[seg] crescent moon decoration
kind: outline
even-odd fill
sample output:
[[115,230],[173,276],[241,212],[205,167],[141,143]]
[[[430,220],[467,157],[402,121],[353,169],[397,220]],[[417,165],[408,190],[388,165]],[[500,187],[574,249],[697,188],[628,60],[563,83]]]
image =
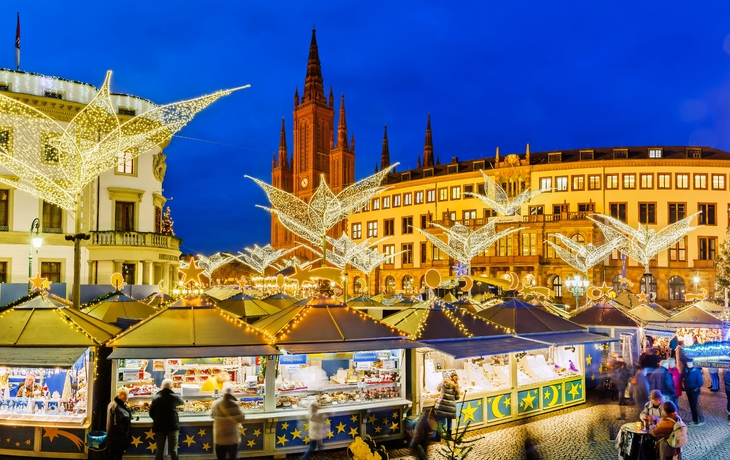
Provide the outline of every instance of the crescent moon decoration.
[[552,388],[553,392],[553,396],[550,402],[549,401],[548,407],[552,407],[556,405],[559,394],[558,385],[553,385],[548,388]]
[[599,300],[602,296],[602,292],[599,288],[595,286],[591,286],[587,291],[586,294],[588,298],[595,301]]
[[494,398],[491,405],[492,413],[497,419],[506,417],[505,416],[505,415],[500,412],[499,408],[499,404],[501,400],[501,398],[505,395],[501,395]]
[[110,282],[112,285],[116,290],[120,290],[124,285],[124,279],[121,273],[113,273],[110,278]]
[[426,284],[429,288],[434,289],[438,287],[441,283],[441,274],[435,269],[430,269],[426,272],[424,280]]
[[517,290],[520,286],[520,280],[518,275],[514,272],[509,272],[510,280],[510,284],[508,288],[507,289],[508,291],[512,291]]
[[162,279],[158,282],[157,286],[159,291],[163,291],[165,287],[165,283],[164,279]]
[[472,289],[473,285],[473,281],[471,277],[469,276],[465,276],[464,278],[465,282],[465,286],[460,289],[464,292],[468,292]]

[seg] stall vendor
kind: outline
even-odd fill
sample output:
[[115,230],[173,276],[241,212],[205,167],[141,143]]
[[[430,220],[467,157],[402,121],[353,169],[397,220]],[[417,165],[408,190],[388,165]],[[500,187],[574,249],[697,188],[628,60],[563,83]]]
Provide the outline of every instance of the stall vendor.
[[207,379],[201,388],[201,392],[214,392],[215,390],[222,391],[223,387],[223,384],[229,381],[230,377],[228,373],[224,371],[221,371]]
[[16,395],[18,397],[33,397],[36,391],[42,393],[42,388],[40,384],[35,384],[36,375],[32,372],[27,374],[24,383],[19,388]]

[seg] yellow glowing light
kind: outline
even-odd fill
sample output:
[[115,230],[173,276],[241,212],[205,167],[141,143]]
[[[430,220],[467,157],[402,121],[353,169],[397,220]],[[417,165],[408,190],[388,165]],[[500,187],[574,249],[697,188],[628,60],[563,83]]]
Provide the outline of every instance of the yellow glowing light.
[[280,258],[285,255],[299,248],[300,246],[296,246],[288,249],[284,248],[276,250],[269,244],[265,246],[261,247],[255,244],[253,249],[245,248],[246,253],[240,252],[238,256],[230,256],[232,257],[248,266],[261,275],[265,275],[265,270]]
[[484,187],[486,196],[477,193],[465,192],[465,195],[470,195],[480,199],[482,201],[496,212],[505,216],[511,216],[520,211],[522,205],[541,193],[546,190],[541,189],[530,191],[529,187],[512,200],[510,201],[507,194],[500,184],[493,180],[483,171],[481,171],[484,178]]
[[604,244],[597,247],[590,243],[586,244],[579,243],[559,233],[553,234],[568,248],[567,250],[552,241],[546,240],[547,243],[555,249],[555,253],[564,261],[569,265],[583,273],[587,278],[589,269],[604,260],[619,244],[622,241],[618,238],[610,239]]
[[498,220],[494,219],[484,226],[477,230],[473,230],[459,223],[457,223],[450,229],[431,222],[432,226],[443,230],[447,237],[448,243],[444,242],[439,237],[417,227],[412,227],[426,237],[434,246],[454,259],[467,265],[470,265],[471,260],[480,253],[488,249],[494,242],[512,233],[519,231],[519,228],[511,228],[497,232],[495,226]]

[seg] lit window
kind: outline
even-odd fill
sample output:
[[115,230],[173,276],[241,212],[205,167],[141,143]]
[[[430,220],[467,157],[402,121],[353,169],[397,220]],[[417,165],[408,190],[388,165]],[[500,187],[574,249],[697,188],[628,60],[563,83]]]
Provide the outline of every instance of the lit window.
[[698,211],[700,212],[699,219],[699,225],[716,225],[716,204],[700,203],[698,206]]
[[457,186],[458,187],[452,187],[451,190],[451,199],[453,200],[457,200],[461,198],[461,187]]
[[568,178],[563,176],[564,177],[556,177],[556,190],[559,191],[567,191],[568,189]]
[[649,158],[662,158],[662,149],[658,148],[651,148],[653,149],[649,149]]
[[584,186],[585,186],[584,182],[585,176],[581,175],[579,176],[573,176],[572,181],[572,190],[584,190]]
[[670,189],[671,187],[671,174],[658,174],[658,188],[661,189]]
[[610,175],[606,175],[606,181],[605,188],[608,189],[618,189],[618,176],[617,174],[614,174]]
[[652,174],[641,174],[640,177],[640,188],[645,189],[653,189],[653,181],[654,175]]
[[351,234],[353,239],[358,239],[362,238],[362,224],[360,223],[353,223],[352,226],[352,230]]
[[134,174],[134,163],[133,156],[131,152],[118,152],[117,157],[117,168],[116,172],[119,174]]
[[717,237],[699,237],[699,260],[715,260],[716,255],[717,241]]
[[600,190],[601,186],[601,176],[599,175],[589,175],[589,190]]
[[[423,195],[423,191],[419,191],[415,193],[415,200],[416,204],[421,204],[424,202]],[[406,205],[409,204],[410,199],[406,199]]]
[[623,177],[623,188],[626,189],[634,189],[636,185],[635,180],[635,174],[624,174]]
[[397,195],[393,195],[392,200],[393,198],[393,207],[400,207],[401,205],[401,195],[399,194]]
[[432,189],[427,191],[427,202],[431,203],[434,202],[435,202],[436,192],[436,191]]
[[707,175],[705,174],[694,174],[694,188],[697,189],[707,189]]
[[545,178],[541,178],[540,181],[541,190],[548,192],[552,190],[552,179],[551,177],[547,177]]
[[390,265],[394,264],[395,246],[393,245],[384,245],[383,248],[383,254],[387,257],[384,263]]
[[367,236],[368,238],[377,237],[378,235],[378,222],[376,221],[369,221],[367,224]]
[[688,189],[689,187],[689,174],[677,174],[676,177],[676,188],[679,189]]
[[726,188],[725,185],[725,176],[724,174],[720,175],[714,174],[712,176],[712,189],[715,190],[723,190]]
[[372,201],[372,209],[375,210],[379,210],[380,208],[380,198],[374,198]]
[[656,224],[656,203],[639,203],[639,222],[643,224]]
[[385,209],[390,208],[390,203],[391,197],[387,196],[382,198],[382,208]]
[[439,201],[444,201],[448,200],[448,189],[446,188],[442,188],[438,190],[439,194]]

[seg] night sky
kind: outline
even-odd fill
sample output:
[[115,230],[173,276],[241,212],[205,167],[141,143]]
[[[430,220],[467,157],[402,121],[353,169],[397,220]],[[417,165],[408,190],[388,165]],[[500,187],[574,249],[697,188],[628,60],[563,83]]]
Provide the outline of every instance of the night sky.
[[730,2],[643,1],[585,2],[446,2],[442,1],[294,2],[185,1],[67,2],[3,2],[0,18],[7,51],[0,53],[0,67],[14,68],[15,12],[21,11],[22,44],[21,69],[101,85],[106,70],[113,69],[112,91],[137,95],[163,104],[249,83],[252,87],[218,101],[192,121],[167,148],[168,166],[164,188],[184,253],[236,252],[249,245],[269,243],[269,214],[253,204],[269,204],[264,195],[244,173],[270,182],[271,156],[278,148],[281,117],[285,117],[291,154],[293,89],[303,87],[312,25],[316,26],[325,87],[333,86],[339,111],[339,94],[345,92],[348,127],[356,136],[356,178],[372,174],[381,152],[383,124],[387,122],[391,159],[402,163],[398,171],[415,168],[417,155],[422,152],[427,114],[431,112],[435,154],[447,163],[453,155],[463,159],[492,156],[498,145],[502,154],[523,153],[528,142],[533,152],[560,149],[640,145],[704,145],[730,151]]

